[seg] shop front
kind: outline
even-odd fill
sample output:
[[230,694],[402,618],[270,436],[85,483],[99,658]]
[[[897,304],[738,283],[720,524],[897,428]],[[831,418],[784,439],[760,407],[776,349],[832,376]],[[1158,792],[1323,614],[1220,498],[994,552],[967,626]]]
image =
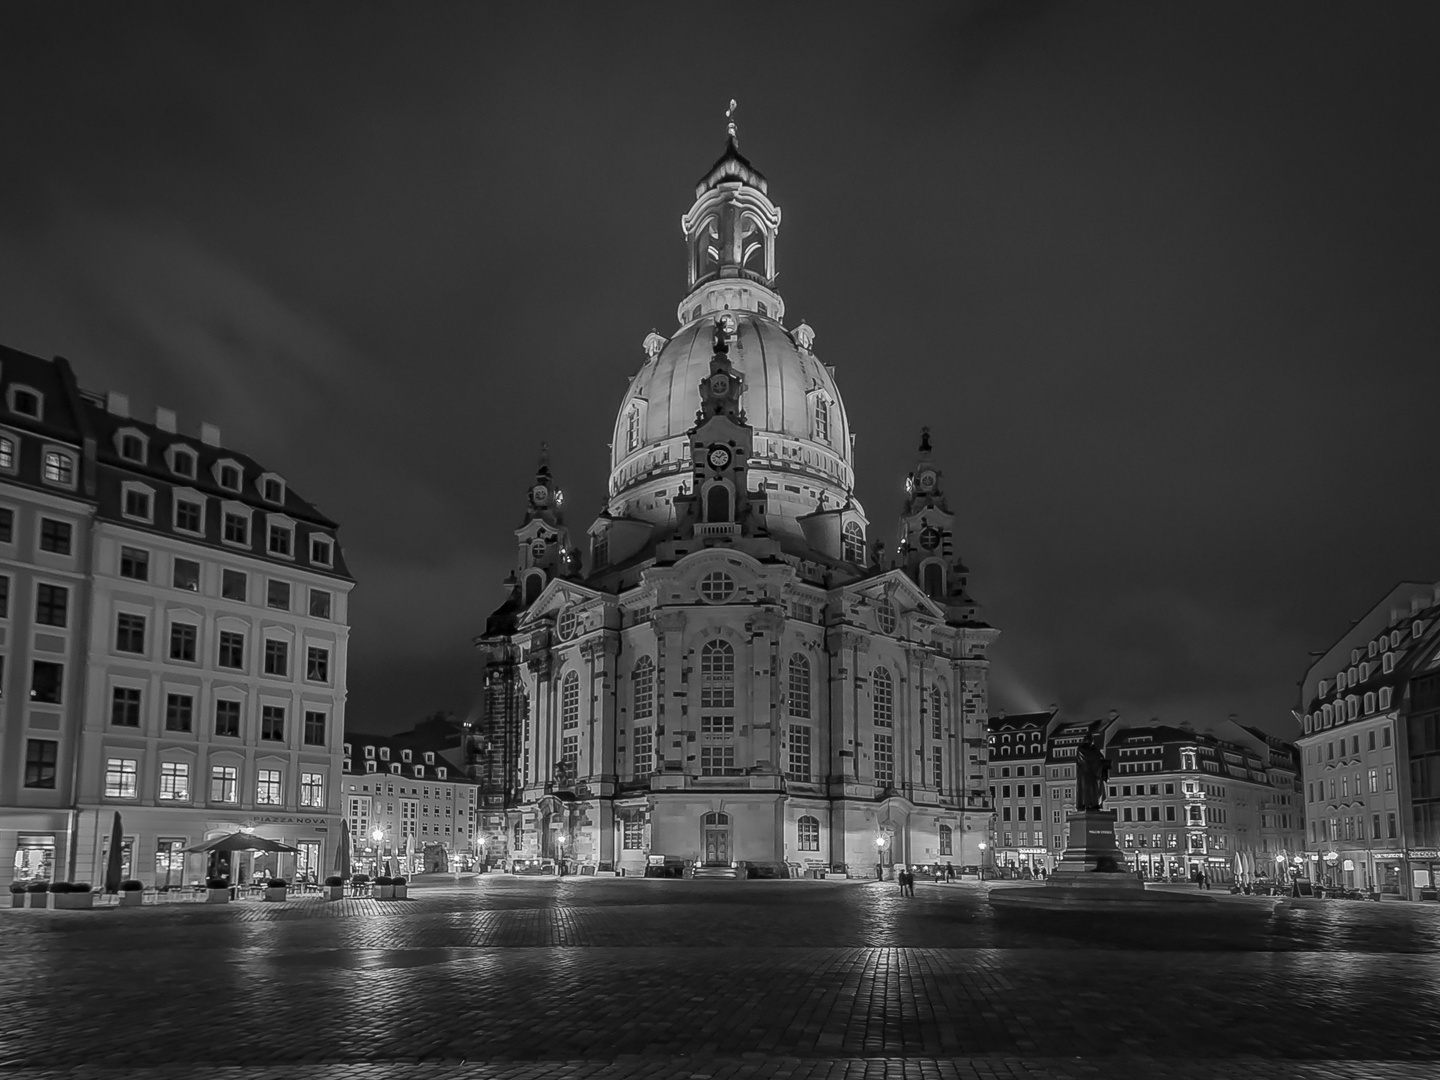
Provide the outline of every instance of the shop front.
[[1436,901],[1440,896],[1437,886],[1440,881],[1440,849],[1417,848],[1408,850],[1408,867],[1413,900]]
[[1405,869],[1407,854],[1403,851],[1377,851],[1371,853],[1371,857],[1375,887],[1382,899],[1410,899],[1410,894],[1408,876]]

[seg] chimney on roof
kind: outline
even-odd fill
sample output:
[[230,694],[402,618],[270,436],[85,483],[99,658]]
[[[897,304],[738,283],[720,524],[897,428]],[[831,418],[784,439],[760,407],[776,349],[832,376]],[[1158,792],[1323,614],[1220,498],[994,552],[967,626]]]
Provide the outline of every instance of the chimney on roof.
[[1118,710],[1112,709],[1108,713],[1110,721],[1118,720],[1120,716]]
[[220,429],[216,425],[206,422],[202,422],[200,429],[200,440],[205,445],[217,447],[221,446],[221,434]]
[[1406,613],[1404,609],[1396,607],[1391,609],[1390,616],[1390,620],[1392,623],[1397,622],[1404,618]]
[[177,430],[177,419],[176,414],[172,409],[157,407],[155,411],[155,426],[162,431],[174,434]]
[[1410,610],[1410,614],[1414,614],[1421,610],[1425,605],[1425,597],[1422,595],[1415,595],[1411,597]]
[[1006,710],[1001,709],[998,714],[998,719],[1002,720],[1006,718]]
[[112,391],[106,394],[106,411],[113,415],[124,418],[129,418],[129,403],[127,395]]

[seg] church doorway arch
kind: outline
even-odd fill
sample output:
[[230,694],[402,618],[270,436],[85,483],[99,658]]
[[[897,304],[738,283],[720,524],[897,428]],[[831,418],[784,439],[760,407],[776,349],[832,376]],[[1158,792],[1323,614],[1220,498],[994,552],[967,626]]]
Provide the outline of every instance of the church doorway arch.
[[710,523],[717,523],[728,522],[732,520],[730,490],[725,484],[717,482],[709,487],[706,492],[706,520]]
[[732,860],[731,829],[729,815],[721,812],[712,812],[705,815],[703,823],[703,865],[729,866]]

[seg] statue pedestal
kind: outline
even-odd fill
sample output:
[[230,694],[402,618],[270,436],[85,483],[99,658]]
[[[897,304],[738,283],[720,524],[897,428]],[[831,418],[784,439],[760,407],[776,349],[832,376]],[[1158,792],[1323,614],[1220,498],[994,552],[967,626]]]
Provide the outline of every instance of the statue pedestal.
[[1118,847],[1115,835],[1116,811],[1082,810],[1068,814],[1069,834],[1067,846],[1049,881],[1056,886],[1121,888],[1143,891],[1144,885],[1128,867],[1124,855]]

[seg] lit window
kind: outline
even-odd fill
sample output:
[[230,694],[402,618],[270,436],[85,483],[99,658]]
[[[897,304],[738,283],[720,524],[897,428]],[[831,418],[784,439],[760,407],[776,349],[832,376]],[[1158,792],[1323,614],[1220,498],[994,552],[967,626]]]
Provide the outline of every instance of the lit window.
[[323,775],[319,773],[302,773],[300,787],[300,805],[306,807],[324,807],[323,782]]
[[16,445],[13,439],[0,435],[0,469],[9,471],[15,469],[15,457]]
[[258,771],[256,799],[257,804],[270,805],[281,805],[281,774],[279,770],[271,770],[263,769]]
[[818,819],[807,815],[801,817],[797,822],[797,846],[799,851],[819,851],[820,827]]
[[109,758],[107,762],[105,777],[105,797],[110,798],[138,798],[138,762],[133,759]]
[[189,799],[189,767],[187,763],[162,762],[158,798],[165,801],[184,801]]
[[953,850],[952,846],[953,842],[952,831],[950,826],[941,824],[938,829],[939,845],[939,854],[948,856],[953,854]]
[[74,461],[69,455],[55,451],[49,451],[44,454],[43,477],[47,482],[70,486],[74,485]]

